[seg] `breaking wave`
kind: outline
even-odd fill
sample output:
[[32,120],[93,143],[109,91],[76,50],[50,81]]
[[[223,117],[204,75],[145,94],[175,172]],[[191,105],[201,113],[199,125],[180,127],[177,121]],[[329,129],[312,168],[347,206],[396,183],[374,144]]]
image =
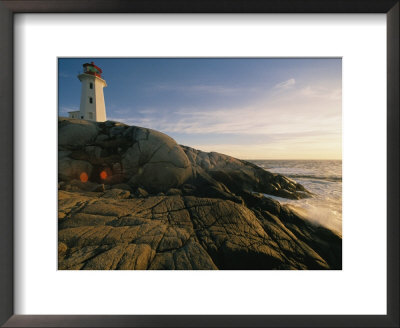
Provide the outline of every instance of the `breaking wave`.
[[341,234],[342,230],[342,165],[341,161],[295,161],[297,160],[281,161],[258,160],[251,162],[271,172],[281,174],[290,178],[301,184],[308,190],[313,193],[314,197],[297,200],[291,200],[266,194],[265,196],[272,198],[289,207],[303,217],[307,218],[312,222],[322,225],[336,231]]

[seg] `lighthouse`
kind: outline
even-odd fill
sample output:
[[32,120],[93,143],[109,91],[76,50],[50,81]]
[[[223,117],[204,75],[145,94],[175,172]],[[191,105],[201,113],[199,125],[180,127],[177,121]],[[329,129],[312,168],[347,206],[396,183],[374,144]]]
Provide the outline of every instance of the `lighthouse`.
[[101,76],[102,72],[101,68],[95,65],[94,62],[83,64],[83,73],[78,75],[78,77],[82,84],[80,106],[80,110],[78,111],[69,112],[69,117],[83,119],[91,121],[103,122],[106,121],[106,111],[104,97],[103,88],[107,86],[106,81]]

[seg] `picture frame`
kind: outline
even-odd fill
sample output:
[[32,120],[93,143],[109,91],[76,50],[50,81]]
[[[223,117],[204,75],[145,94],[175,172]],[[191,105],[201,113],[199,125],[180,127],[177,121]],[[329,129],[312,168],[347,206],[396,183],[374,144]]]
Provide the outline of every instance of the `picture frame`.
[[[0,146],[3,152],[0,158],[0,214],[0,323],[6,327],[93,327],[161,327],[165,326],[184,327],[218,327],[222,326],[243,327],[298,327],[302,326],[315,327],[399,327],[399,322],[399,207],[398,203],[399,193],[399,15],[399,0],[351,0],[347,1],[323,0],[312,0],[305,2],[300,0],[246,1],[214,1],[190,2],[179,0],[166,1],[160,0],[137,1],[109,0],[78,1],[66,0],[55,1],[49,0],[36,1],[2,0],[0,4],[0,61],[2,65],[2,73],[0,77],[0,97],[2,118],[0,122]],[[226,315],[120,315],[114,316],[98,315],[14,315],[14,261],[13,257],[14,241],[13,235],[14,179],[14,134],[19,132],[14,128],[13,109],[13,16],[17,13],[385,13],[387,17],[387,315],[316,315],[293,315],[289,316],[275,315],[230,316]]]

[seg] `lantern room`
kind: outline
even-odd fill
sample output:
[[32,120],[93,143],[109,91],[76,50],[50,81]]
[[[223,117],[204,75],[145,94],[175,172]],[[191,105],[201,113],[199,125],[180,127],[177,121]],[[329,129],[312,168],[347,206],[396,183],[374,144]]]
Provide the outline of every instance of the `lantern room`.
[[87,63],[83,64],[84,72],[84,74],[88,74],[96,76],[100,78],[101,78],[102,71],[101,68],[100,68],[93,63],[95,62],[90,62],[92,63]]

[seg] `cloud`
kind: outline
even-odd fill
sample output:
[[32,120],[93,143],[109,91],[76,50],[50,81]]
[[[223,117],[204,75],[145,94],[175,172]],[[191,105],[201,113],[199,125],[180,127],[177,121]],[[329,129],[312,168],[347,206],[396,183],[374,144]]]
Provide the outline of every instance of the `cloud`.
[[135,108],[130,111],[135,114],[130,116],[114,111],[116,118],[133,125],[145,126],[168,133],[193,134],[203,135],[208,134],[267,135],[271,136],[283,133],[312,133],[336,131],[341,129],[341,90],[337,86],[330,88],[328,84],[322,86],[313,84],[300,88],[290,88],[297,83],[293,78],[278,84],[280,88],[286,90],[283,97],[282,92],[264,92],[263,96],[256,97],[248,96],[244,105],[233,105],[200,107],[194,104],[174,109],[151,107]]
[[335,88],[330,88],[315,86],[308,86],[306,87],[301,89],[300,92],[303,95],[307,97],[314,98],[323,98],[331,100],[341,100],[342,96],[342,92],[341,89]]
[[161,111],[148,112],[147,115],[137,115],[124,118],[123,121],[127,123],[141,126],[145,126],[168,133],[195,134],[203,135],[213,133],[217,134],[260,135],[266,135],[270,136],[291,133],[310,133],[317,134],[323,131],[332,131],[341,126],[341,118],[340,111],[335,104],[323,107],[319,102],[316,104],[302,104],[292,103],[290,101],[281,103],[272,103],[264,102],[254,105],[232,108],[184,108],[164,113]]
[[287,89],[295,85],[296,83],[295,79],[293,78],[289,79],[289,80],[276,84],[274,88],[277,89]]
[[223,106],[211,105],[205,107],[194,104],[174,109],[161,107],[145,107],[132,110],[132,115],[116,115],[111,120],[121,121],[133,125],[151,128],[165,133],[173,137],[180,143],[207,151],[217,151],[241,158],[303,158],[340,158],[341,148],[341,94],[340,89],[327,86],[310,85],[302,88],[291,88],[297,83],[293,78],[279,84],[284,93],[278,92],[265,92],[263,96],[258,98],[248,97],[244,105]]
[[[164,91],[170,91],[190,93],[196,93],[215,94],[219,95],[224,94],[230,94],[235,93],[239,91],[244,91],[244,88],[234,87],[229,87],[221,85],[211,84],[203,84],[183,85],[163,84],[159,84],[155,86],[156,89]],[[247,88],[246,91],[252,91],[254,88]]]

